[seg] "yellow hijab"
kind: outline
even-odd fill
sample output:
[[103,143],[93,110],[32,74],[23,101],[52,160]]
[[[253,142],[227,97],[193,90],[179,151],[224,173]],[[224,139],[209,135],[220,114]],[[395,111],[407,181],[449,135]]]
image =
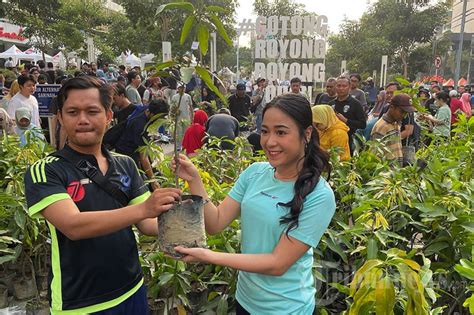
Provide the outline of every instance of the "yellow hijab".
[[313,107],[312,108],[312,113],[313,123],[318,123],[323,125],[325,130],[331,127],[335,124],[337,123],[338,119],[332,107],[328,105],[317,105]]

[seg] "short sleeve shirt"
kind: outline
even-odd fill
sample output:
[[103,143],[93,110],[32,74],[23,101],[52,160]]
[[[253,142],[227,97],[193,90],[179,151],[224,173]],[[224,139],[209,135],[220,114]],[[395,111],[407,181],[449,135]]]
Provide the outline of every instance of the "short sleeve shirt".
[[[315,304],[315,291],[312,273],[313,257],[313,251],[312,247],[316,247],[329,224],[334,214],[336,208],[334,194],[325,179],[321,178],[313,191],[307,195],[304,201],[303,209],[299,217],[299,224],[297,228],[289,232],[290,236],[310,246],[307,252],[291,266],[285,274],[279,277],[239,271],[236,297],[240,304],[251,314],[312,314]],[[285,203],[291,200],[294,194],[294,182],[286,182],[275,179],[273,168],[268,162],[253,164],[242,173],[229,194],[231,198],[240,203],[241,207],[241,251],[245,254],[252,254],[271,253],[277,245],[281,237],[285,237],[286,226],[279,223],[280,218],[288,213],[288,209],[277,204],[281,202]]]
[[[130,226],[104,236],[72,241],[50,223],[46,222],[49,228],[51,236],[52,268],[51,266],[49,288],[50,304],[53,311],[75,310],[80,314],[96,312],[120,303],[138,289],[143,281],[134,232]],[[34,217],[40,217],[43,210],[57,201],[68,199],[72,200],[81,212],[90,211],[104,211],[123,207],[117,200],[88,178],[70,162],[55,156],[49,156],[32,165],[25,174],[25,183],[27,204],[30,215]],[[102,149],[109,163],[109,167],[105,177],[127,195],[130,204],[142,203],[150,194],[140,175],[134,162],[128,157],[114,154]],[[66,146],[63,150],[70,152],[98,167],[95,157],[79,153]]]
[[139,105],[143,104],[142,103],[142,99],[137,89],[131,85],[128,85],[126,88],[126,95],[129,100],[132,104]]
[[433,131],[434,134],[448,138],[450,137],[451,119],[451,111],[448,105],[442,105],[438,110],[435,116],[436,119],[441,121],[443,123],[442,124],[434,126]]

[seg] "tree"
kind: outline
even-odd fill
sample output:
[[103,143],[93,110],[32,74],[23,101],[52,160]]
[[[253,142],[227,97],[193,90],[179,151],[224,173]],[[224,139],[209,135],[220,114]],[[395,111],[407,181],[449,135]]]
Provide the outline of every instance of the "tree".
[[307,13],[303,4],[300,4],[290,0],[277,0],[273,1],[267,0],[255,0],[254,5],[254,11],[260,16],[290,16],[303,15]]
[[44,51],[51,47],[52,40],[57,37],[57,30],[50,26],[60,20],[59,11],[61,4],[59,0],[38,0],[34,1],[24,0],[11,0],[9,3],[9,7],[5,14],[6,17],[15,24],[22,26],[24,29],[22,35],[30,39],[31,43],[42,51]]
[[[127,34],[128,38],[132,43],[128,47],[131,51],[155,53],[161,52],[161,41],[168,41],[172,42],[173,52],[176,55],[181,55],[190,50],[192,41],[198,40],[196,30],[191,30],[182,46],[180,43],[181,35],[181,31],[185,23],[186,16],[183,11],[177,10],[168,10],[155,15],[156,10],[161,5],[168,4],[170,1],[160,0],[139,1],[131,0],[119,0],[118,2],[125,8],[126,14],[131,23],[125,32],[120,26],[112,28],[114,33],[123,34]],[[201,8],[219,6],[226,9],[219,12],[214,12],[223,26],[230,38],[235,37],[235,32],[234,28],[235,20],[233,14],[237,5],[236,0],[214,0],[205,2],[197,0],[188,1],[200,12],[206,12]],[[217,41],[217,51],[222,52],[230,48],[222,41]],[[117,43],[117,47],[124,45]]]
[[[410,55],[421,51],[417,50],[418,45],[429,43],[433,40],[437,27],[442,26],[447,18],[447,7],[445,3],[430,5],[422,1],[406,1],[396,2],[392,0],[379,0],[362,17],[359,21],[345,21],[341,28],[341,33],[330,37],[330,49],[327,53],[331,71],[338,69],[337,63],[344,59],[348,61],[348,68],[353,71],[370,73],[380,67],[380,56],[385,55],[392,56],[390,68],[391,71],[400,73],[407,77],[413,77],[415,69],[409,73]],[[396,62],[393,60],[399,60],[401,65]]]
[[[95,0],[40,0],[36,1],[20,0],[10,0],[11,6],[7,13],[6,17],[14,23],[24,27],[23,36],[30,38],[31,44],[42,51],[55,50],[60,47],[67,52],[70,51],[78,51],[84,58],[86,54],[85,41],[87,37],[93,37],[99,43],[103,43],[102,39],[108,31],[109,17],[109,13],[103,6],[102,2]],[[110,50],[104,45],[102,45],[101,50]]]

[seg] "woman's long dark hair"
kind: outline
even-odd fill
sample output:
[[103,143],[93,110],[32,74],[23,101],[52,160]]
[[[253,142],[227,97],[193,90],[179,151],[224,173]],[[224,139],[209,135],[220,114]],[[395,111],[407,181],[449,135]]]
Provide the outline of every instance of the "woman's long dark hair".
[[317,184],[323,171],[327,171],[329,176],[331,169],[329,162],[329,154],[319,147],[319,139],[317,131],[313,127],[312,122],[312,114],[309,101],[303,95],[289,93],[277,97],[265,106],[262,117],[264,117],[267,110],[271,108],[275,108],[280,110],[290,117],[297,124],[301,138],[306,140],[305,131],[308,127],[312,127],[312,132],[309,142],[306,142],[302,168],[294,185],[294,195],[293,199],[286,203],[282,202],[278,203],[279,206],[283,206],[290,209],[289,213],[280,218],[280,224],[288,224],[286,235],[292,230],[297,228],[299,224],[299,216],[303,208],[303,204],[306,196],[313,191]]

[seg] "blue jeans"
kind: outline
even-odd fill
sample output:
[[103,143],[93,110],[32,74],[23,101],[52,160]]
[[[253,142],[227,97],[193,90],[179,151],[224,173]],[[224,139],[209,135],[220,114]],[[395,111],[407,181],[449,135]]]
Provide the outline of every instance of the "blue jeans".
[[144,284],[134,294],[124,301],[118,305],[114,307],[101,311],[90,314],[93,315],[126,315],[130,314],[139,315],[149,315],[149,310],[147,298],[147,292]]

